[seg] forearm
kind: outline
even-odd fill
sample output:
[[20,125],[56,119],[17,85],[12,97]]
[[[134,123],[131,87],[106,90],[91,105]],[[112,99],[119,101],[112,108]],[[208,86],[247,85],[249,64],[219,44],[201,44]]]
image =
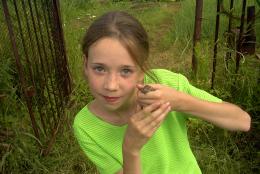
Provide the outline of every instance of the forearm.
[[141,174],[141,166],[140,153],[133,153],[129,151],[128,150],[123,148],[123,174]]
[[143,108],[138,111],[128,119],[128,126],[125,133],[124,140],[122,145],[123,165],[123,174],[140,174],[142,170],[141,159],[141,150],[143,147],[149,140],[160,126],[164,119],[167,115],[171,108],[169,102],[156,102]]
[[229,103],[224,102],[220,103],[217,103],[205,101],[195,98],[186,94],[183,94],[182,98],[180,100],[180,111],[194,115],[194,116],[209,122],[217,126],[227,129],[231,130],[235,130],[248,131],[250,128],[250,124],[251,120],[249,115],[244,111],[237,106]]

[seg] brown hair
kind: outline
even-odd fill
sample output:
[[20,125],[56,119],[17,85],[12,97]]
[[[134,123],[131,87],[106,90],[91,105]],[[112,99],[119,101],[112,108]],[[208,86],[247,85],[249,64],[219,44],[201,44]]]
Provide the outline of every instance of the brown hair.
[[82,44],[82,50],[86,57],[88,56],[88,52],[91,45],[100,39],[106,37],[110,37],[118,39],[126,48],[136,64],[139,66],[142,71],[147,73],[153,80],[157,81],[153,74],[149,73],[148,72],[149,67],[147,63],[147,60],[149,56],[149,45],[148,36],[145,30],[142,25],[137,19],[125,12],[119,11],[113,11],[107,13],[96,19],[88,29],[83,39]]

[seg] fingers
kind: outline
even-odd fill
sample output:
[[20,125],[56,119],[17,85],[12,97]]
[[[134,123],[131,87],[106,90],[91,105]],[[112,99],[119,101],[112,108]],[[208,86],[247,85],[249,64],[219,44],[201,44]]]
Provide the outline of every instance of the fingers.
[[156,96],[152,96],[154,95],[152,93],[154,92],[150,92],[149,94],[140,94],[143,96],[138,96],[138,99],[137,100],[139,105],[143,107],[145,107],[152,104],[156,102],[163,102],[162,99]]
[[155,100],[152,100],[149,99],[145,100],[138,100],[138,104],[142,107],[145,107],[155,102]]
[[143,108],[143,110],[142,110],[135,116],[135,120],[138,121],[142,121],[144,125],[149,123],[150,121],[150,119],[155,119],[157,117],[170,107],[170,105],[167,101],[167,103],[157,102],[155,103],[154,103]]
[[143,88],[145,86],[142,84],[137,84],[136,86],[139,90]]
[[161,106],[163,104],[160,102],[156,102],[144,108],[143,111],[147,113],[151,113],[152,112]]
[[153,125],[152,127],[155,127],[167,114],[170,111],[171,107],[170,109],[170,105],[169,103],[165,103],[161,105],[162,106],[151,113],[151,114],[143,119],[144,124]]
[[153,111],[160,107],[161,103],[159,102],[154,102],[156,103],[152,103],[151,105],[145,107],[141,110],[138,111],[137,114],[136,114],[132,117],[133,121],[138,121],[143,119],[151,114],[152,112]]
[[144,108],[134,115],[131,118],[129,122],[125,137],[127,138],[125,139],[129,139],[132,140],[127,142],[133,142],[130,147],[140,149],[152,136],[156,130],[157,130],[169,111],[170,111],[170,104],[168,103],[164,103],[158,102],[150,105]]
[[151,115],[145,117],[142,121],[143,122],[142,131],[144,135],[147,135],[147,137],[151,137],[155,131],[159,128],[162,122],[170,110],[170,105],[169,103],[165,103],[160,106],[162,107],[160,107],[151,113]]
[[154,87],[150,85],[146,85],[138,84],[137,86],[138,90],[139,90],[137,94],[138,102],[141,107],[144,107],[156,102],[156,101],[160,101],[158,97],[156,96],[158,95],[154,95],[154,93],[156,89]]
[[134,116],[136,121],[141,120],[146,117],[150,115],[153,111],[160,107],[161,103],[160,102],[157,102],[153,103],[150,105],[143,108],[143,110],[140,110],[138,114]]
[[168,105],[164,111],[162,111],[159,115],[155,117],[155,119],[149,120],[151,121],[147,123],[150,124],[153,129],[155,128],[156,130],[160,125],[161,123],[169,112],[171,111],[171,107]]

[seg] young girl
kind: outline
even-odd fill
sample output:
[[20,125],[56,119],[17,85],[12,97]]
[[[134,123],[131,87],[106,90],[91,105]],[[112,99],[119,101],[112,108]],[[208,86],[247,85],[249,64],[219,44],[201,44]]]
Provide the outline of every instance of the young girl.
[[[83,40],[82,48],[84,56],[84,71],[88,81],[89,88],[95,99],[89,103],[77,114],[73,124],[75,135],[82,149],[88,157],[96,166],[100,173],[105,173],[109,174],[118,173],[130,173],[137,174],[141,173],[154,174],[194,174],[201,173],[200,169],[188,143],[186,122],[187,118],[192,117],[198,118],[206,121],[225,129],[234,130],[248,131],[250,127],[250,116],[238,107],[232,104],[224,102],[220,99],[191,85],[183,75],[174,73],[163,69],[156,69],[148,70],[147,63],[149,51],[148,37],[143,27],[135,18],[124,12],[117,11],[107,13],[96,20],[89,28]],[[148,84],[152,90],[144,91],[144,85]]]

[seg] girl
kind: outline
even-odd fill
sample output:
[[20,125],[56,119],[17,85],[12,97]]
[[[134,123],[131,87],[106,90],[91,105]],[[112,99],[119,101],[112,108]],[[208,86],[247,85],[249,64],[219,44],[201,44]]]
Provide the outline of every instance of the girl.
[[[117,11],[107,13],[96,20],[89,28],[83,40],[82,48],[84,56],[84,72],[87,78],[90,90],[95,99],[89,103],[76,115],[73,126],[76,137],[81,147],[90,160],[95,164],[100,173],[106,173],[110,174],[117,173],[126,173],[168,174],[177,173],[194,174],[201,173],[200,169],[190,148],[187,136],[187,129],[185,123],[188,117],[195,117],[209,122],[225,129],[234,130],[248,131],[250,127],[250,116],[244,111],[235,105],[224,102],[220,99],[212,95],[191,85],[183,75],[174,73],[163,69],[156,69],[148,70],[147,63],[149,47],[147,34],[142,26],[135,18],[124,12]],[[144,92],[144,84],[149,84],[153,90]]]

